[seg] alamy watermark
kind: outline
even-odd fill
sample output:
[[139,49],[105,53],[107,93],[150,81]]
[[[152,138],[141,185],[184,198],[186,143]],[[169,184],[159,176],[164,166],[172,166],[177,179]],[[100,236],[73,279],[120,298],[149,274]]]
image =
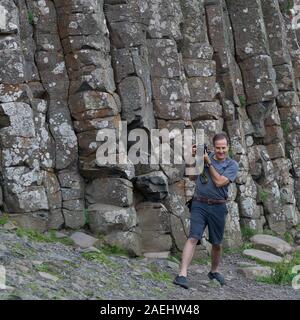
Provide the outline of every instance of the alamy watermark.
[[297,290],[300,289],[300,265],[297,265],[292,268],[292,272],[293,274],[297,274],[292,280],[292,285],[293,289]]
[[6,288],[6,270],[4,266],[2,265],[0,265],[0,290],[5,290]]
[[294,29],[295,30],[300,28],[300,4],[298,1],[298,3],[294,5],[293,9],[291,11],[293,16],[292,21],[292,29]]
[[[166,165],[176,165],[185,164],[191,166],[195,165],[194,168],[186,168],[186,175],[193,175],[199,173],[203,166],[204,144],[204,129],[196,129],[195,133],[192,129],[177,129],[169,130],[165,128],[161,129],[153,129],[149,130],[137,128],[127,131],[127,121],[119,121],[117,129],[106,128],[99,130],[96,137],[96,142],[102,142],[98,148],[96,154],[96,162],[99,166],[120,164],[118,165],[125,165],[129,163],[134,165],[139,164],[148,164],[155,165],[159,164]],[[197,148],[196,157],[192,153],[192,144],[196,144]]]

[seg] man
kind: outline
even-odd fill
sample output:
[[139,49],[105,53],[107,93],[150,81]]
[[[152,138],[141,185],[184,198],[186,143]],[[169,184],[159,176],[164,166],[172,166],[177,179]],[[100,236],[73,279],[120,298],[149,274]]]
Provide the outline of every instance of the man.
[[205,229],[208,225],[209,241],[212,245],[211,258],[211,269],[207,276],[211,279],[216,279],[222,285],[226,284],[224,278],[218,271],[221,258],[221,241],[222,243],[226,217],[228,212],[226,204],[228,196],[228,185],[236,179],[238,168],[238,163],[232,159],[228,157],[229,145],[229,141],[227,135],[223,133],[219,133],[214,136],[213,140],[214,152],[204,154],[204,159],[205,165],[204,172],[197,177],[196,186],[191,209],[190,233],[183,250],[180,273],[175,279],[173,283],[182,287],[188,289],[187,274],[188,267],[192,260],[196,246],[199,245]]

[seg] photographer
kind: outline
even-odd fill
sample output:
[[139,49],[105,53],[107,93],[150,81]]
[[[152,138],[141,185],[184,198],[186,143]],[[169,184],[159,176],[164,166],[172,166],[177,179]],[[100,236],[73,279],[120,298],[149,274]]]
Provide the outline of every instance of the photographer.
[[175,284],[188,289],[187,274],[187,269],[192,260],[196,246],[199,244],[207,225],[208,227],[209,237],[209,241],[212,245],[211,260],[211,269],[207,276],[211,279],[216,279],[222,285],[226,284],[223,276],[217,271],[221,260],[221,245],[223,238],[226,216],[228,212],[226,204],[228,196],[228,185],[236,179],[238,168],[237,162],[228,157],[229,145],[229,140],[226,134],[220,133],[214,136],[213,140],[214,152],[204,153],[204,161],[205,165],[203,173],[197,176],[196,186],[191,208],[190,230],[188,239],[185,244],[182,255],[182,259],[180,272],[173,282]]

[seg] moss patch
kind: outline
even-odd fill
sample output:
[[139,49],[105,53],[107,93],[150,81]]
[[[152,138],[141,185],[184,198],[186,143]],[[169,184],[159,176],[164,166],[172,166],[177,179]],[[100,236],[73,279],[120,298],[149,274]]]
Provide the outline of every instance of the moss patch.
[[35,230],[29,229],[18,228],[16,232],[18,236],[23,238],[27,238],[32,241],[37,242],[55,243],[59,242],[65,245],[74,245],[74,241],[68,237],[62,238],[57,238],[55,234],[55,230],[50,230],[49,234],[43,234]]
[[8,214],[3,214],[0,218],[0,226],[3,225],[4,225],[9,222]]
[[107,265],[115,269],[120,267],[118,264],[110,260],[108,256],[103,252],[86,252],[81,255],[86,259],[92,261],[96,261],[102,264]]

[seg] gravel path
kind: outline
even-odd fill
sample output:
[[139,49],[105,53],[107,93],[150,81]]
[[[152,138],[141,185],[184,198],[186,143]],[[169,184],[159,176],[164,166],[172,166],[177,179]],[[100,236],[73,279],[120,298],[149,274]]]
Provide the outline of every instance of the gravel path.
[[249,260],[237,254],[228,254],[224,256],[221,271],[225,276],[228,284],[221,288],[217,283],[209,281],[206,275],[210,266],[192,265],[189,274],[190,289],[186,290],[176,286],[171,283],[178,270],[178,265],[170,260],[137,259],[131,259],[127,257],[113,256],[101,256],[101,261],[90,261],[83,257],[81,249],[59,243],[48,243],[31,241],[26,238],[21,238],[13,231],[4,230],[0,228],[0,265],[4,266],[6,271],[6,289],[0,291],[0,299],[124,299],[140,299],[144,300],[157,299],[170,299],[174,300],[187,299],[199,300],[216,299],[300,299],[300,290],[295,290],[290,286],[281,286],[264,284],[246,279],[236,271],[238,262]]

